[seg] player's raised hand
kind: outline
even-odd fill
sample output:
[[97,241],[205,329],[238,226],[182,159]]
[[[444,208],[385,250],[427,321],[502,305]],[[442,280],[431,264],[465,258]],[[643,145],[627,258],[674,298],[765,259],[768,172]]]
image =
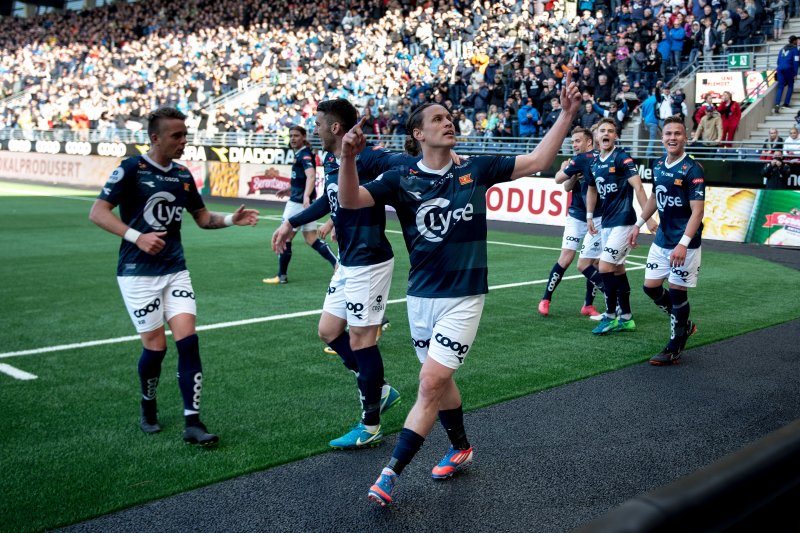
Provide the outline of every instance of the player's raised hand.
[[362,117],[355,126],[348,131],[343,138],[342,143],[342,157],[354,157],[363,150],[366,144],[366,138],[363,133],[362,128],[366,121],[366,117]]
[[138,248],[150,255],[156,255],[164,248],[165,244],[163,238],[167,235],[166,231],[159,232],[141,233],[135,243]]
[[562,112],[572,115],[576,114],[580,107],[582,99],[581,94],[576,83],[572,81],[572,71],[570,70],[566,72],[564,84],[563,82],[560,98]]
[[233,214],[233,223],[237,225],[243,226],[247,225],[251,226],[255,226],[257,224],[259,211],[252,209],[245,209],[245,205],[243,203]]

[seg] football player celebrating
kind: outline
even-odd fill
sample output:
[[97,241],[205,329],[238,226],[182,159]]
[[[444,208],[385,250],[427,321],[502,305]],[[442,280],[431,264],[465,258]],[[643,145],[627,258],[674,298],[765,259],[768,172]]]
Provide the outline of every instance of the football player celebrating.
[[[125,304],[143,345],[138,367],[142,395],[140,429],[146,433],[156,433],[162,430],[157,418],[156,392],[166,351],[165,320],[169,324],[178,352],[178,382],[183,400],[185,421],[184,442],[210,446],[218,441],[217,435],[210,433],[199,418],[203,377],[196,326],[195,294],[185,262],[180,233],[183,210],[188,210],[199,227],[206,229],[219,229],[234,225],[255,225],[259,212],[241,207],[234,213],[226,216],[208,211],[187,168],[172,161],[181,157],[187,142],[186,116],[175,108],[161,108],[148,116],[148,130],[151,146],[147,154],[126,159],[112,174],[91,209],[90,220],[106,231],[122,237],[117,270],[117,278]],[[120,209],[119,218],[111,211],[118,205]]]
[[[561,254],[550,272],[543,297],[538,306],[538,312],[544,316],[548,316],[553,293],[574,259],[576,251],[580,250],[577,268],[586,278],[586,292],[581,314],[600,321],[601,316],[595,309],[593,305],[595,290],[602,289],[602,279],[595,265],[600,256],[601,248],[601,238],[599,233],[594,235],[588,233],[585,200],[592,163],[597,154],[593,147],[593,133],[588,129],[577,127],[572,130],[571,140],[575,155],[564,162],[561,169],[556,173],[555,180],[557,184],[563,183],[566,191],[573,191],[563,234]],[[595,219],[596,228],[600,228],[600,217]]]
[[[665,348],[649,360],[651,364],[659,366],[679,363],[687,338],[696,331],[696,327],[689,317],[688,288],[696,286],[701,264],[701,240],[704,211],[704,172],[701,166],[685,153],[687,138],[685,125],[680,115],[666,118],[661,139],[667,154],[656,161],[653,172],[654,178],[654,190],[630,234],[630,245],[635,247],[639,231],[645,219],[651,216],[658,210],[660,222],[656,236],[648,254],[644,286],[644,292],[663,310],[669,314],[671,327],[670,338]],[[666,278],[668,282],[668,292],[662,285]]]
[[360,187],[356,167],[356,157],[365,143],[360,123],[344,137],[339,182],[339,200],[342,207],[350,209],[389,205],[396,209],[410,257],[407,306],[413,344],[422,366],[417,400],[409,413],[390,460],[368,492],[368,497],[382,506],[392,501],[398,477],[419,450],[438,417],[452,445],[432,471],[433,479],[447,479],[472,462],[473,452],[464,427],[461,396],[454,379],[455,372],[464,363],[476,334],[488,288],[487,269],[486,191],[495,184],[530,175],[549,168],[569,130],[582,97],[568,74],[561,92],[562,112],[553,127],[532,153],[516,157],[473,157],[458,165],[452,162],[450,152],[456,142],[456,133],[451,114],[445,107],[434,103],[424,104],[413,111],[408,121],[406,151],[410,153],[422,152],[422,160],[399,171],[393,170]]
[[[634,331],[635,327],[630,306],[630,287],[625,268],[625,260],[630,250],[628,239],[630,231],[636,220],[633,204],[634,193],[641,208],[645,206],[647,199],[635,162],[623,149],[616,146],[617,126],[613,119],[605,118],[599,121],[595,137],[598,141],[599,153],[592,163],[592,172],[589,177],[586,201],[586,216],[588,229],[591,234],[598,234],[594,219],[599,197],[602,202],[602,211],[597,213],[602,219],[602,251],[599,264],[599,269],[603,282],[606,301],[606,311],[592,333],[600,335],[616,331]],[[656,224],[651,221],[650,229],[655,232]],[[616,317],[617,304],[620,308],[620,316]]]

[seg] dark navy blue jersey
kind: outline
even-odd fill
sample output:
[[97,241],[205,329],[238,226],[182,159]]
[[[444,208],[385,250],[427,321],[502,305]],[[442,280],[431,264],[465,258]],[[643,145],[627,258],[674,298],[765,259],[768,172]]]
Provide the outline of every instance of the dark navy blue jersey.
[[[339,260],[343,266],[364,266],[382,263],[394,257],[392,248],[385,236],[385,209],[383,205],[376,205],[372,207],[354,210],[341,208],[338,202],[338,178],[340,163],[330,151],[325,156],[324,162],[325,182],[325,191],[330,207],[331,217],[334,223],[339,249]],[[394,153],[369,143],[356,158],[358,176],[361,184],[367,183],[384,172],[396,167],[406,168],[420,158],[401,153]]]
[[[671,165],[667,165],[665,157],[658,159],[653,169],[654,183],[653,193],[655,194],[660,222],[654,244],[664,248],[671,249],[675,247],[683,236],[687,225],[692,213],[690,201],[705,201],[705,192],[704,171],[701,165],[685,154],[680,160]],[[697,248],[701,246],[702,222],[687,248]]]
[[596,187],[599,198],[603,201],[602,210],[595,209],[594,215],[602,217],[602,227],[607,228],[632,225],[636,222],[637,216],[633,207],[634,190],[628,181],[631,177],[639,175],[636,164],[626,151],[618,147],[604,159],[599,155],[593,160],[591,173],[588,185]]
[[[309,147],[305,147],[295,153],[295,160],[292,166],[291,180],[290,182],[291,190],[290,201],[302,204],[307,181],[306,169],[316,169],[315,155]],[[313,201],[316,197],[316,191],[314,187],[311,193],[310,200]]]
[[194,212],[204,207],[204,203],[196,187],[194,179],[187,168],[173,162],[167,171],[156,166],[144,156],[135,156],[125,160],[111,175],[97,198],[119,207],[120,219],[130,227],[143,233],[167,231],[167,235],[161,238],[165,241],[165,246],[158,254],[150,255],[141,250],[134,244],[123,239],[120,247],[117,276],[158,276],[178,272],[186,269],[180,233],[183,210]]
[[[587,192],[589,185],[589,177],[592,172],[591,167],[595,157],[599,154],[599,150],[593,150],[573,156],[563,171],[570,178],[578,174],[582,175],[578,183],[580,187],[572,189],[571,202],[568,211],[568,215],[572,217],[585,222],[587,209],[585,201]],[[595,213],[602,213],[602,199],[598,198],[597,204],[595,207]]]
[[410,269],[407,293],[412,296],[431,298],[461,297],[488,293],[486,202],[486,192],[492,185],[510,180],[515,164],[515,157],[482,156],[470,158],[457,167],[452,164],[436,174],[416,164],[405,169],[388,172],[364,186],[378,205],[388,204],[396,209],[410,257]]

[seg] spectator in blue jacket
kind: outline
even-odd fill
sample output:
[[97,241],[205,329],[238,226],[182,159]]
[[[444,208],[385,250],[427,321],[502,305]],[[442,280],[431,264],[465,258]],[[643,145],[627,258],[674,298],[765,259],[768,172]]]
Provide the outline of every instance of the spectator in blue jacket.
[[797,75],[800,64],[800,52],[797,47],[797,37],[793,35],[789,37],[788,43],[784,48],[779,51],[777,63],[777,89],[774,110],[776,113],[780,110],[781,98],[784,92],[784,87],[786,87],[783,107],[789,107],[793,92],[794,80]]
[[651,158],[655,157],[654,147],[658,136],[658,118],[656,114],[657,99],[656,94],[657,89],[654,89],[648,97],[642,104],[641,111],[642,119],[648,131],[648,144],[646,157]]
[[519,135],[522,137],[532,137],[536,135],[540,116],[536,108],[533,106],[531,97],[526,99],[526,104],[521,107],[518,112],[519,128]]
[[676,74],[680,72],[682,68],[682,63],[681,58],[683,50],[684,42],[686,38],[686,32],[678,19],[673,24],[673,28],[671,28],[667,34],[670,46],[670,53],[672,61],[672,65],[676,67]]
[[657,49],[662,57],[662,61],[660,66],[661,74],[662,79],[666,79],[666,67],[668,64],[670,59],[671,49],[670,41],[666,37],[666,33],[662,31],[662,39],[658,42]]

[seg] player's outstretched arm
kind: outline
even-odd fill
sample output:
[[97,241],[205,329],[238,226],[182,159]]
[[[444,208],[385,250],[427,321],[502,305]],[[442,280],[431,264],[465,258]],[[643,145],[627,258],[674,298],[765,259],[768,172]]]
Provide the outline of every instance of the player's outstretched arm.
[[342,143],[341,162],[338,179],[339,191],[338,198],[340,206],[349,209],[356,209],[374,206],[374,200],[369,192],[359,185],[356,163],[356,156],[364,149],[366,142],[362,129],[366,119],[363,117],[343,138]]
[[512,179],[529,176],[548,169],[552,164],[567,135],[579,108],[582,99],[581,94],[576,83],[572,82],[571,71],[566,74],[560,97],[562,109],[557,120],[533,152],[516,157]]
[[204,229],[218,229],[227,227],[232,225],[247,226],[256,226],[258,219],[258,211],[253,209],[246,209],[243,203],[233,214],[225,215],[211,211],[204,207],[191,213],[198,226]]
[[101,228],[126,240],[133,243],[140,249],[146,253],[153,255],[157,254],[164,248],[165,244],[163,237],[167,235],[167,231],[142,233],[131,228],[124,223],[113,213],[114,205],[107,201],[98,199],[94,203],[90,212],[89,219]]

